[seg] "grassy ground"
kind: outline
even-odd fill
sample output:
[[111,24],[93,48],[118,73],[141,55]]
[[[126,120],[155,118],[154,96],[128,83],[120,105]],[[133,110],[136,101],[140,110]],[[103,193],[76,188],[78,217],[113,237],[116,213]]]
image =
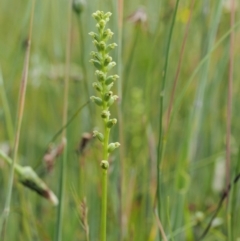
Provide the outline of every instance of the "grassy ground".
[[[191,10],[191,0],[173,1],[154,0],[150,1],[124,1],[122,34],[117,24],[119,13],[116,1],[96,1],[87,2],[82,14],[72,13],[68,106],[68,120],[95,93],[92,84],[95,80],[94,69],[89,62],[90,52],[94,49],[89,32],[95,30],[95,22],[90,15],[98,9],[114,13],[108,26],[115,34],[113,40],[118,43],[122,39],[122,48],[114,50],[113,57],[119,67],[121,77],[113,92],[122,92],[121,102],[111,108],[112,116],[123,119],[112,131],[112,141],[120,140],[122,147],[111,155],[110,162],[108,197],[108,221],[107,234],[108,240],[152,241],[164,240],[159,233],[159,220],[168,239],[172,241],[198,240],[208,225],[217,207],[226,184],[225,176],[227,107],[230,41],[230,23],[231,11],[220,1],[195,1],[188,31],[186,30]],[[47,173],[43,159],[46,149],[54,136],[63,126],[62,121],[67,31],[68,22],[67,17],[68,1],[36,1],[34,17],[26,97],[17,158],[17,163],[26,166],[31,166],[58,197],[59,188],[61,155],[56,159],[52,171]],[[90,240],[98,240],[100,230],[101,189],[100,176],[101,146],[95,139],[91,139],[84,150],[80,151],[81,141],[84,133],[92,133],[93,129],[102,129],[99,109],[89,102],[66,128],[68,144],[65,171],[66,175],[63,212],[62,240],[86,240],[86,226],[89,226]],[[6,142],[12,149],[15,138],[20,87],[25,55],[32,1],[2,0],[0,4],[0,138],[1,147]],[[15,177],[10,214],[7,225],[5,240],[10,241],[54,240],[57,218],[57,208],[52,206],[50,202],[20,184]],[[239,201],[239,185],[236,181],[228,196],[228,202],[224,201],[204,240],[209,241],[240,240],[238,218],[240,210]],[[239,109],[239,44],[239,3],[235,15],[235,34],[232,103],[231,136],[231,158],[230,179],[231,183],[239,172],[239,146],[240,142]],[[0,201],[1,213],[4,208],[10,171],[9,166],[0,160]],[[168,116],[174,83],[179,62],[181,66],[177,81],[169,123]],[[130,16],[138,9],[142,17],[147,14],[147,22],[133,22]],[[187,36],[181,63],[179,61],[185,34]],[[62,135],[58,135],[51,145],[59,145]],[[165,86],[163,86],[163,73],[164,69],[166,74]],[[162,141],[158,152],[159,136]],[[168,35],[173,25],[171,39]],[[173,10],[177,10],[175,20]],[[164,87],[164,97],[160,96]],[[166,69],[166,57],[169,62]],[[156,199],[157,185],[159,192]],[[155,213],[160,214],[157,219]]]

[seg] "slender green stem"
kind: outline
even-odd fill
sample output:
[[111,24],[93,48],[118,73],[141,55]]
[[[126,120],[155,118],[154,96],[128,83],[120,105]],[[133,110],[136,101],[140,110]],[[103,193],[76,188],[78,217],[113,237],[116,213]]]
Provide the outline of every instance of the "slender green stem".
[[[65,126],[68,122],[67,117],[68,119],[68,100],[69,80],[70,64],[70,60],[71,38],[71,28],[72,6],[72,0],[69,0],[67,8],[67,34],[66,49],[65,70],[64,90],[63,109],[63,126]],[[56,230],[55,241],[61,241],[62,239],[63,214],[65,186],[66,167],[67,151],[67,146],[66,129],[63,129],[62,135],[62,139],[66,141],[66,145],[64,149],[63,157],[61,162],[60,171],[59,192],[59,204],[57,214]]]
[[4,111],[5,115],[7,131],[8,133],[8,137],[11,143],[14,138],[14,132],[13,123],[11,115],[10,108],[8,102],[7,96],[5,91],[3,78],[2,75],[1,68],[0,71],[0,90],[2,101]]
[[[122,239],[123,231],[124,227],[124,223],[123,219],[124,215],[123,198],[125,177],[124,172],[125,174],[124,153],[124,137],[123,133],[124,127],[123,123],[122,102],[122,85],[123,81],[120,79],[118,83],[117,89],[119,98],[117,111],[119,127],[119,139],[122,146],[119,152],[120,163],[119,184],[119,202],[120,200],[119,209],[119,215],[120,233],[119,237],[121,241]],[[117,10],[115,7],[117,14],[117,27],[118,31],[117,35],[118,37],[117,41],[118,45],[118,50],[117,54],[118,66],[117,72],[119,76],[122,76],[122,37],[123,15],[124,0],[118,0],[117,3]]]
[[161,216],[161,192],[160,188],[161,184],[161,172],[160,167],[162,160],[163,154],[165,147],[164,143],[163,126],[163,111],[164,95],[167,72],[168,66],[168,62],[170,47],[172,36],[174,26],[178,7],[179,1],[180,0],[177,0],[176,3],[173,16],[168,38],[166,52],[165,63],[163,71],[162,81],[162,85],[160,97],[160,103],[159,108],[160,106],[159,115],[159,137],[157,151],[157,203],[159,219]]
[[[239,230],[233,227],[237,227],[233,225],[236,223],[237,223],[237,216],[238,216],[235,210],[237,210],[238,196],[238,187],[237,185],[233,185],[232,190],[230,197],[230,201],[228,203],[228,209],[229,215],[227,216],[231,217],[229,221],[228,228],[228,232],[230,235],[229,240],[232,241],[236,240],[236,231]],[[234,169],[235,169],[235,176],[237,176],[240,172],[240,146],[239,148],[237,160],[237,163]]]
[[[130,55],[128,59],[126,64],[126,68],[124,72],[124,79],[123,92],[123,96],[122,101],[124,102],[128,88],[129,83],[130,81],[129,77],[130,75],[133,62],[133,58],[135,54],[136,50],[137,43],[139,38],[140,28],[140,26],[136,25],[134,31],[134,37],[131,49]],[[121,73],[118,74],[121,75]]]
[[[102,198],[101,217],[101,241],[106,241],[107,219],[107,198],[108,172],[108,159],[109,155],[108,150],[109,138],[110,134],[110,130],[107,126],[107,123],[109,119],[109,117],[104,120],[104,131],[103,156],[103,160],[107,162],[107,166],[103,165],[102,166]],[[104,106],[103,109],[103,111],[108,111],[108,107]]]
[[17,120],[16,133],[14,143],[13,155],[13,159],[12,163],[9,177],[9,181],[7,190],[5,206],[3,211],[0,230],[1,234],[1,240],[4,241],[5,239],[5,234],[7,226],[7,221],[9,216],[12,194],[14,175],[14,170],[15,164],[17,161],[18,148],[19,144],[20,134],[22,123],[24,109],[25,103],[25,99],[27,83],[28,75],[29,64],[30,52],[32,33],[34,14],[35,4],[35,0],[33,0],[32,3],[31,14],[29,22],[30,23],[26,51],[24,64],[22,77],[21,84],[19,92],[19,96],[18,109]]
[[67,155],[67,144],[64,149],[64,151],[61,163],[60,169],[60,173],[59,188],[60,186],[59,193],[59,202],[57,216],[56,230],[55,241],[61,241],[62,239],[62,232],[63,214],[63,205],[64,199],[65,181],[65,177],[66,175],[65,170]]
[[[226,188],[228,187],[230,183],[231,167],[231,142],[230,144],[231,136],[231,132],[232,112],[232,108],[233,88],[233,77],[234,57],[234,39],[235,35],[233,30],[230,36],[230,49],[229,53],[230,57],[229,66],[228,90],[227,105],[227,115],[226,132],[227,130],[226,137]],[[228,208],[227,211],[228,235],[228,239],[229,241],[233,241],[232,224],[232,213],[230,208]],[[235,19],[235,1],[233,0],[231,2],[231,19],[230,24],[231,22],[231,29],[234,25]],[[227,204],[229,198],[227,196]]]
[[[230,183],[230,173],[231,153],[231,148],[230,144],[231,132],[232,110],[232,106],[233,86],[233,76],[234,56],[234,31],[232,31],[230,35],[230,48],[229,55],[230,53],[228,80],[228,86],[227,105],[227,114],[226,133],[226,189]],[[235,4],[233,0],[231,0],[231,23],[230,27],[233,28],[235,20]]]
[[107,169],[102,168],[102,202],[101,219],[101,241],[106,241],[106,237],[107,219],[107,191],[108,177],[108,173]]

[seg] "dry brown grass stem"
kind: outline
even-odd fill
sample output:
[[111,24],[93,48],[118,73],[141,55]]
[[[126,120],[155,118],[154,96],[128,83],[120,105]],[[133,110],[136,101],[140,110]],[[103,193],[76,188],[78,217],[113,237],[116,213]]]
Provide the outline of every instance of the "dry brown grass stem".
[[168,131],[169,125],[171,113],[173,105],[174,97],[179,76],[181,68],[182,62],[183,57],[186,44],[187,38],[189,33],[189,29],[191,21],[193,11],[195,2],[195,0],[192,0],[191,3],[190,9],[190,13],[186,27],[182,44],[181,48],[180,55],[179,59],[175,76],[174,81],[174,82],[171,93],[170,102],[169,107],[167,113],[167,119],[166,134]]
[[165,233],[161,222],[158,216],[157,211],[154,212],[154,213],[157,223],[159,229],[161,234],[164,241],[168,241],[168,240]]

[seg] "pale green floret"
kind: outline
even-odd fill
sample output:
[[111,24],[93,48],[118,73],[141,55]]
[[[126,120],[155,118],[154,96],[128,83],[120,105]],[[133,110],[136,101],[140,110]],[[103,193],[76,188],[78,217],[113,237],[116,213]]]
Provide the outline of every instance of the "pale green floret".
[[111,12],[108,12],[104,14],[104,17],[105,19],[110,17],[112,14]]
[[116,81],[119,77],[118,75],[110,75],[112,76],[108,76],[105,81],[105,84],[108,85],[109,85]]
[[109,108],[118,98],[118,97],[119,96],[115,95],[113,96],[109,99],[109,100],[107,104]]
[[104,110],[103,112],[102,110],[101,116],[104,120],[105,119],[109,118],[110,114],[110,112],[106,110]]
[[110,85],[106,85],[106,91],[108,91],[112,88],[113,84],[112,82]]
[[109,167],[109,162],[104,160],[100,162],[102,163],[100,165],[102,169],[107,170]]
[[94,39],[93,43],[96,47],[99,52],[101,52],[105,50],[106,49],[106,45],[104,41],[97,42],[99,41],[95,40]]
[[91,96],[90,99],[96,104],[100,106],[104,105],[103,104],[103,102],[101,98],[93,96]]
[[112,37],[114,33],[110,31],[112,30],[108,29],[104,31],[102,35],[102,39],[106,41],[107,41],[112,38]]
[[105,93],[104,97],[104,101],[109,101],[109,100],[113,94],[113,93],[114,92],[110,91],[106,93]]
[[112,57],[108,55],[105,57],[104,64],[104,66],[108,66],[112,60]]
[[95,130],[93,132],[93,136],[98,138],[100,142],[104,142],[104,135],[101,133]]
[[120,143],[118,142],[114,142],[116,143],[110,143],[108,146],[108,152],[110,153],[120,146]]
[[104,81],[106,76],[102,71],[98,70],[96,70],[95,73],[99,82],[103,82]]
[[89,34],[94,40],[99,41],[100,41],[99,35],[93,32],[90,32]]
[[112,118],[114,119],[111,119],[107,122],[107,126],[108,128],[112,128],[114,124],[115,125],[117,123],[117,119],[116,118]]
[[106,24],[106,21],[104,21],[103,19],[99,21],[99,25],[102,30],[105,26]]
[[101,85],[99,83],[95,82],[91,85],[99,92],[101,92],[103,90]]
[[100,21],[102,17],[101,14],[101,12],[100,11],[96,11],[96,12],[92,14],[92,15],[95,20]]
[[116,66],[116,62],[110,62],[107,66],[107,71],[109,71],[114,67]]
[[108,53],[116,47],[118,45],[116,43],[112,43],[112,44],[107,45],[105,52]]
[[92,59],[88,62],[90,62],[98,69],[102,69],[103,66],[102,66],[101,62],[97,60]]
[[99,61],[102,61],[102,57],[98,52],[92,51],[90,54],[92,57]]

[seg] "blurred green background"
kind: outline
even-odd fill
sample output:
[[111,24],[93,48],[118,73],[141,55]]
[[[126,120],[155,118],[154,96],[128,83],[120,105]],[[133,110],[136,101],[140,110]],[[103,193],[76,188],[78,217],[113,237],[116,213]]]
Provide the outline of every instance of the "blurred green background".
[[[197,240],[208,224],[219,201],[225,185],[225,159],[228,75],[229,70],[230,24],[230,10],[228,6],[229,1],[203,0],[195,1],[179,77],[175,93],[165,151],[161,164],[161,223],[168,239],[174,241]],[[115,127],[112,133],[112,140],[117,142],[122,134],[121,148],[112,154],[110,160],[107,240],[148,241],[159,240],[159,228],[154,214],[156,207],[157,167],[157,150],[160,127],[159,109],[166,52],[176,1],[157,0],[145,1],[124,1],[122,35],[122,49],[116,48],[113,53],[113,59],[121,66],[120,81],[113,87],[116,94],[122,89],[121,105],[114,105],[111,110],[113,118],[122,115],[121,128]],[[37,0],[34,14],[33,31],[26,98],[20,141],[18,164],[31,166],[57,195],[60,174],[58,157],[51,172],[45,172],[44,154],[49,142],[62,126],[62,119],[66,42],[67,36],[67,0],[41,1]],[[83,206],[89,210],[87,214],[91,240],[99,240],[101,193],[100,172],[101,148],[100,143],[91,138],[84,150],[80,151],[81,141],[84,133],[91,133],[96,128],[101,130],[102,126],[99,110],[91,103],[84,107],[67,128],[68,150],[66,176],[62,241],[86,240],[83,222]],[[0,69],[1,87],[0,110],[0,148],[13,145],[19,91],[23,67],[32,1],[20,0],[1,0],[0,5]],[[69,119],[96,92],[91,86],[95,79],[93,66],[89,63],[90,53],[94,48],[89,32],[95,30],[95,22],[91,15],[97,10],[109,11],[113,13],[109,26],[114,33],[113,41],[118,43],[119,29],[117,24],[118,12],[117,1],[85,1],[83,11],[79,14],[72,12],[70,75],[69,90]],[[56,220],[56,209],[46,200],[22,186],[15,180],[10,215],[8,222],[6,241],[42,240],[47,241],[53,240]],[[163,129],[166,134],[167,114],[185,32],[190,14],[191,0],[180,0],[178,7],[169,50],[163,109]],[[240,125],[239,98],[240,51],[239,16],[240,5],[236,0],[235,29],[231,146],[231,181],[238,174]],[[236,183],[234,191],[228,204],[224,203],[204,241],[240,240],[239,220],[239,184]],[[2,213],[6,196],[10,168],[0,160],[0,205]],[[58,136],[51,145],[56,147],[62,141]]]

